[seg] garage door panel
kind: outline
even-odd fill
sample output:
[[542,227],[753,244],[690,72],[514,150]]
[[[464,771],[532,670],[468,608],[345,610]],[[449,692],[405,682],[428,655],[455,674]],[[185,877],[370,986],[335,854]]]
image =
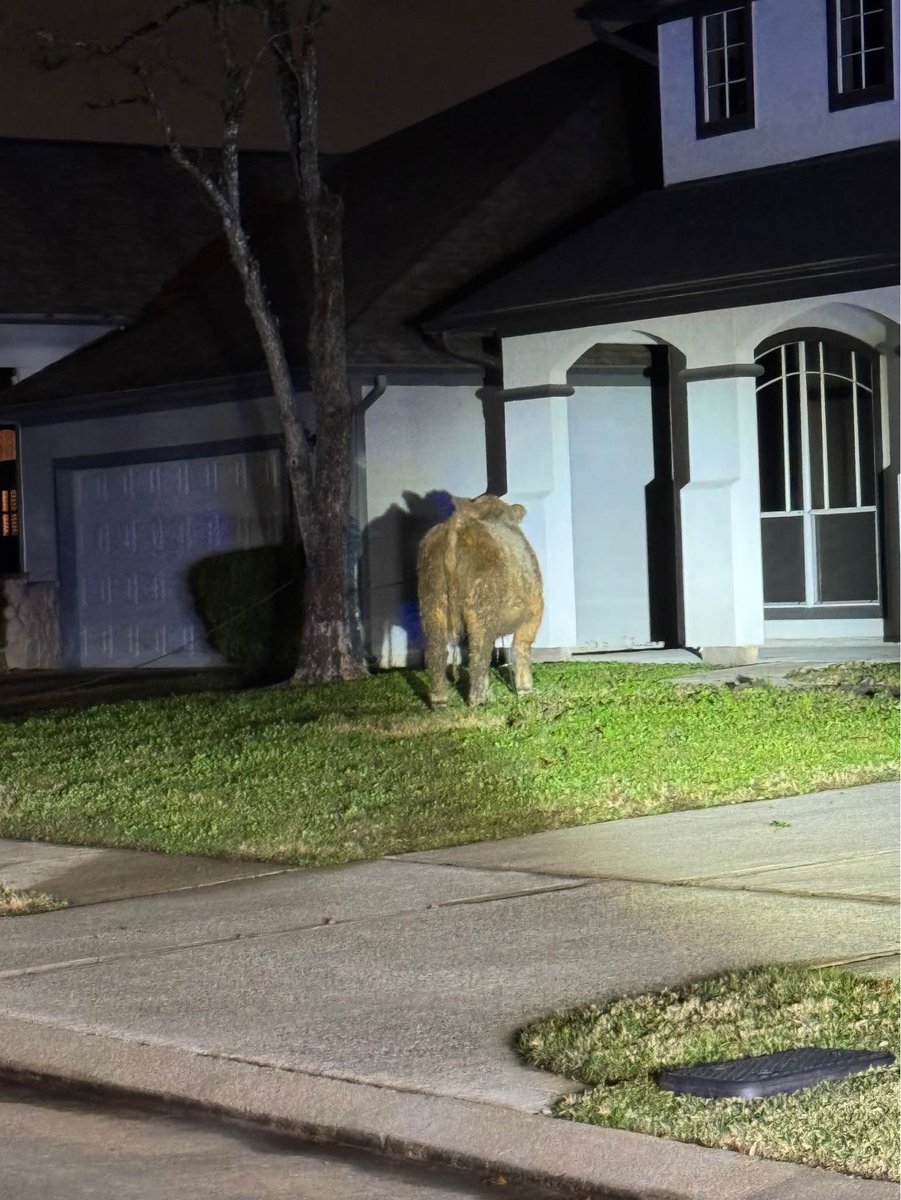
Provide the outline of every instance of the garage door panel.
[[210,554],[284,540],[288,502],[280,451],[273,449],[169,461],[71,469],[62,472],[61,489],[71,497],[60,534],[61,547],[72,546],[75,552],[62,554],[68,655],[83,666],[135,666],[164,654],[166,666],[215,664],[222,660],[207,646],[202,626],[195,614],[185,579],[192,564]]

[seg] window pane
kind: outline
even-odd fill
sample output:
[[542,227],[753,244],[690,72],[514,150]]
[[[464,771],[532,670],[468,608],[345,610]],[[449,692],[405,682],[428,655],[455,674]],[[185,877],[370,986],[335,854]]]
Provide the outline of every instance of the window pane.
[[859,53],[862,49],[861,40],[861,23],[859,18],[855,17],[841,21],[841,54],[848,55]]
[[858,388],[858,435],[860,454],[861,504],[865,506],[876,505],[875,450],[872,395]]
[[714,51],[707,54],[707,82],[708,86],[721,84],[725,82],[725,57],[723,51]]
[[867,358],[859,353],[854,354],[856,377],[858,385],[872,390],[872,374],[870,362]]
[[746,78],[747,74],[746,63],[746,55],[744,46],[730,47],[726,52],[728,67],[728,79],[733,82]]
[[848,379],[852,379],[852,350],[826,342],[822,346],[822,358],[823,368],[826,373],[840,376]]
[[729,85],[729,103],[731,116],[747,114],[748,109],[748,98],[746,81],[741,81]]
[[811,502],[814,509],[824,508],[825,502],[822,451],[822,430],[819,376],[808,372],[806,377],[807,385],[807,413],[809,436],[809,455],[811,482]]
[[823,602],[857,601],[862,602],[878,600],[877,558],[875,513],[850,513],[815,517],[819,584],[819,600]]
[[863,86],[863,74],[862,55],[855,55],[841,59],[841,72],[842,78],[841,91],[847,92],[859,89]]
[[885,44],[884,29],[884,15],[882,10],[868,13],[863,17],[864,41],[865,48],[869,50],[882,48]]
[[766,389],[758,394],[757,403],[761,512],[785,511],[783,414],[781,388],[777,385]]
[[708,121],[714,121],[725,118],[727,114],[726,105],[726,89],[724,84],[723,86],[715,87],[708,89],[707,95],[708,101]]
[[864,54],[865,65],[864,72],[864,86],[869,87],[880,85],[885,82],[885,55],[883,49],[877,49]]
[[743,8],[729,11],[726,15],[727,31],[727,43],[732,45],[746,41],[745,30],[745,12]]
[[826,420],[829,490],[828,503],[830,508],[856,507],[856,474],[853,401],[851,384],[834,376],[826,376]]
[[794,343],[785,346],[785,369],[787,374],[799,371],[798,343]]
[[820,372],[822,363],[822,343],[815,341],[805,341],[804,348],[806,363],[806,370],[809,372]]
[[724,14],[715,14],[704,18],[705,38],[705,43],[708,50],[720,48],[724,45]]
[[803,491],[800,401],[800,379],[797,374],[786,379],[790,481],[790,493],[789,502],[791,510],[798,511],[803,508]]
[[757,362],[763,369],[763,374],[758,377],[757,385],[758,390],[764,387],[769,383],[781,378],[781,348],[778,347],[758,357]]
[[803,537],[803,517],[764,517],[761,522],[764,595],[764,603],[803,603],[805,599],[805,583]]
[[861,0],[840,0],[840,16],[845,17],[858,13],[860,10]]

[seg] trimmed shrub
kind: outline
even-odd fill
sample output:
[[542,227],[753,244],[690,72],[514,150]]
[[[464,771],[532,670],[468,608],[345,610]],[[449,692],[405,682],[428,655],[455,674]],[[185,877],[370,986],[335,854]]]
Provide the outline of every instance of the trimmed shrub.
[[196,609],[206,628],[210,644],[230,662],[254,679],[276,679],[288,677],[296,666],[301,626],[303,582],[303,555],[300,546],[267,545],[261,547],[224,552],[199,560],[188,571],[188,584]]

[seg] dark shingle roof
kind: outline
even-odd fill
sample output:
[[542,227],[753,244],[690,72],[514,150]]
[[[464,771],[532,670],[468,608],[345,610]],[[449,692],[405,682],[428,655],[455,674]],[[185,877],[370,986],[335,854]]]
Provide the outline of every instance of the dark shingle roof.
[[[416,328],[415,319],[477,279],[486,278],[541,245],[541,239],[588,207],[637,192],[658,169],[655,137],[656,79],[652,69],[602,45],[593,45],[344,158],[331,174],[345,199],[345,267],[351,363],[363,365],[446,366],[449,360],[429,347]],[[5,397],[9,403],[51,400],[259,372],[265,364],[223,243],[217,242],[165,291],[136,325],[103,338],[19,384]],[[302,368],[305,356],[303,315],[305,270],[300,213],[290,205],[264,227],[256,239],[272,304],[279,316],[293,367]]]
[[[158,147],[0,139],[0,242],[3,246],[3,269],[0,273],[0,314],[115,315],[132,320],[172,274],[219,231],[218,218],[193,181],[173,161],[167,149]],[[256,209],[285,198],[290,181],[282,155],[252,153],[244,155],[246,188],[250,202]]]
[[595,221],[433,319],[435,328],[516,334],[788,299],[895,283],[898,275],[898,144],[889,143],[764,169],[679,184],[646,193]]

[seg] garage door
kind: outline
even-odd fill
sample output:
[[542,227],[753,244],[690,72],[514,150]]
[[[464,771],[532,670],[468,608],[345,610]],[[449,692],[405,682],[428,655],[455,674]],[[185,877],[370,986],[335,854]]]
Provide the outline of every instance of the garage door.
[[63,625],[66,662],[87,667],[133,667],[164,655],[159,667],[198,667],[222,662],[209,647],[189,595],[186,578],[190,565],[212,553],[283,541],[288,510],[281,453],[278,448],[185,459],[60,470],[60,540]]

